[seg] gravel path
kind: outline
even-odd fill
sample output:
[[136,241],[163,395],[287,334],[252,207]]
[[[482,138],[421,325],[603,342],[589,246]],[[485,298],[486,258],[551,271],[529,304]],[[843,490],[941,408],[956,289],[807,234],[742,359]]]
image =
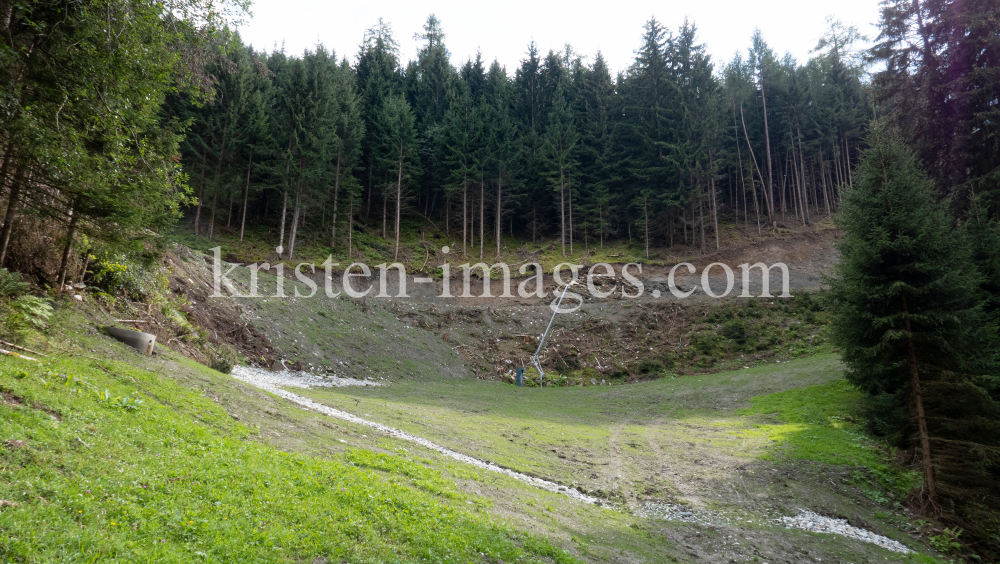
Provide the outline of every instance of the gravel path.
[[880,535],[875,534],[863,529],[851,526],[845,519],[835,519],[822,516],[812,512],[803,510],[797,517],[782,517],[779,521],[789,528],[795,528],[813,532],[840,534],[844,536],[877,545],[895,552],[906,554],[912,552],[907,547],[896,541]]
[[302,388],[323,387],[373,386],[382,386],[380,382],[373,380],[363,380],[333,376],[321,375],[303,371],[289,371],[275,372],[261,368],[238,366],[233,368],[232,375],[239,380],[261,387],[265,385],[272,386],[282,386]]
[[318,376],[314,374],[288,371],[277,373],[262,369],[238,366],[233,368],[232,377],[284,398],[297,404],[328,416],[375,429],[391,437],[415,443],[440,453],[455,460],[508,476],[544,490],[563,494],[575,500],[591,504],[602,505],[601,500],[560,484],[521,473],[478,459],[462,454],[424,439],[391,427],[376,423],[324,405],[283,389],[281,386],[308,388],[315,386],[339,387],[352,385],[373,386],[382,384],[372,381]]

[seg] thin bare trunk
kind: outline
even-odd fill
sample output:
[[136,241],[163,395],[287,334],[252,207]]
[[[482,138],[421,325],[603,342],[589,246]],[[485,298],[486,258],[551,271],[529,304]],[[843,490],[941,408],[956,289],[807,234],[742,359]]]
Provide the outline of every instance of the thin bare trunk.
[[570,174],[567,181],[568,203],[568,210],[569,218],[568,231],[569,237],[570,255],[573,255],[573,237],[574,233],[573,226],[573,211],[572,196],[573,192],[572,185],[572,178]]
[[62,254],[57,285],[57,297],[61,297],[66,281],[66,276],[68,268],[69,257],[76,228],[79,214],[70,209],[69,213],[71,217],[67,233],[67,239]]
[[282,208],[279,241],[279,249],[283,249],[278,253],[282,255],[284,245],[285,235],[285,230],[288,198],[288,194],[290,187],[288,183],[290,168],[292,143],[290,139],[289,144],[289,153],[286,161],[285,182],[285,188],[283,196],[283,203]]
[[207,167],[207,147],[202,152],[202,165],[198,201],[196,208],[196,214],[194,222],[194,231],[195,235],[200,235],[200,219],[204,196],[205,182],[205,171]]
[[299,220],[301,208],[301,172],[302,164],[300,160],[299,167],[299,172],[296,184],[296,194],[291,225],[291,231],[289,239],[288,259],[291,260],[294,258],[294,250],[299,224]]
[[847,134],[845,131],[844,136],[844,145],[846,160],[846,164],[848,184],[849,188],[853,188],[852,171],[851,166],[850,151],[848,143]]
[[765,127],[766,153],[768,161],[768,172],[767,199],[768,215],[771,220],[772,228],[776,227],[776,219],[774,216],[774,205],[773,182],[772,164],[771,147],[769,135],[766,99],[764,88],[763,73],[763,67],[761,68],[760,85],[762,98],[764,123]]
[[699,181],[699,218],[701,237],[701,253],[705,255],[706,249],[706,237],[705,232],[704,209],[704,200],[703,185]]
[[330,246],[332,249],[335,245],[336,239],[336,230],[338,210],[338,198],[339,186],[341,175],[341,162],[342,150],[337,152],[338,153],[335,177],[335,181],[333,197],[333,205],[332,222]]
[[[741,107],[741,119],[746,140],[752,159],[753,166],[756,170],[762,184],[762,189],[765,188],[765,183],[760,168],[757,164],[749,139],[745,123],[742,106]],[[753,194],[755,206],[755,210],[758,218],[758,226],[759,236],[761,231],[760,218],[760,212],[756,195],[756,190],[752,190]],[[762,190],[766,200],[767,190]]]
[[240,235],[240,241],[242,242],[244,238],[244,235],[246,219],[248,203],[249,189],[250,179],[252,167],[252,161],[253,147],[251,146],[248,162],[248,169],[246,185],[244,193],[244,199],[242,213]]
[[463,247],[462,256],[463,258],[467,256],[468,225],[468,190],[467,181],[463,183],[463,212],[462,216],[463,222]]
[[802,208],[804,225],[809,225],[810,221],[806,185],[806,178],[804,158],[804,152],[802,146],[802,138],[800,128],[797,128],[799,151],[800,184],[799,186],[800,192],[799,197]]
[[387,227],[387,216],[388,194],[387,186],[383,185],[382,193],[383,205],[382,230],[382,238],[387,240],[388,236]]
[[401,204],[402,171],[403,165],[403,152],[404,146],[401,142],[400,146],[398,166],[395,218],[395,225],[394,229],[395,235],[395,241],[394,262],[398,261],[400,234]]
[[716,190],[714,182],[715,178],[714,171],[714,166],[712,158],[710,153],[709,175],[710,183],[710,189],[713,223],[715,235],[716,247],[718,251],[720,248],[717,211]]
[[352,249],[353,237],[353,217],[354,213],[353,202],[354,192],[351,193],[349,208],[348,212],[349,216],[348,227],[348,245],[347,254],[348,258],[351,258],[353,253]]
[[219,159],[217,165],[214,183],[212,211],[210,219],[210,223],[208,231],[208,238],[212,239],[214,235],[214,228],[216,213],[219,188],[219,183],[228,135],[228,131],[229,123],[227,122],[223,130],[222,143],[220,148]]
[[561,234],[562,256],[566,258],[566,223],[565,200],[565,188],[564,175],[560,171],[560,204]]
[[16,163],[17,168],[11,186],[6,208],[2,230],[0,233],[0,267],[3,267],[6,259],[16,211],[20,203],[20,198],[23,188],[25,174],[23,165],[19,167]]
[[649,257],[649,229],[648,206],[648,196],[646,196],[643,201],[645,240],[645,258],[648,259]]
[[498,176],[497,198],[496,211],[496,255],[499,259],[500,255],[501,225],[501,204],[502,182],[502,169],[501,172]]
[[480,210],[480,253],[479,258],[483,259],[485,236],[484,238],[485,214],[485,182],[484,173],[481,176]]

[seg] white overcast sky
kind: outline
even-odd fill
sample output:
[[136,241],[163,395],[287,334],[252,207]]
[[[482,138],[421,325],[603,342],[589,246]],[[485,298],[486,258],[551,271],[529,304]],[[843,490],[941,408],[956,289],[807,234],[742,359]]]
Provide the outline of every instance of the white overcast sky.
[[532,39],[537,43],[542,56],[550,49],[560,50],[569,42],[576,51],[589,57],[601,50],[613,71],[629,66],[639,45],[644,22],[653,16],[673,30],[687,17],[698,25],[700,42],[705,44],[717,67],[737,50],[745,54],[754,28],[759,27],[770,46],[780,56],[787,51],[804,63],[825,28],[826,15],[833,15],[873,39],[877,35],[878,0],[840,0],[836,2],[814,2],[806,0],[765,0],[757,3],[744,0],[707,0],[679,2],[633,0],[593,3],[535,0],[464,1],[440,0],[432,2],[406,0],[335,2],[327,0],[254,0],[253,17],[240,29],[244,41],[269,52],[283,43],[288,54],[299,54],[321,43],[353,61],[365,30],[373,26],[380,16],[389,23],[400,46],[403,63],[415,57],[418,42],[413,38],[432,12],[441,21],[453,65],[459,65],[480,50],[487,65],[496,57],[512,76]]

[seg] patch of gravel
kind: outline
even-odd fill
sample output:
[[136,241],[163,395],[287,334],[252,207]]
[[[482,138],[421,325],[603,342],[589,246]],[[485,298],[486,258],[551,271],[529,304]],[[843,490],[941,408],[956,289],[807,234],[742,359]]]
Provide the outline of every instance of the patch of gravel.
[[232,375],[239,380],[258,386],[263,385],[304,388],[323,387],[370,386],[382,386],[381,382],[369,379],[363,380],[318,374],[302,371],[287,371],[275,372],[261,368],[241,366],[235,366],[232,371]]
[[377,430],[391,437],[415,443],[458,461],[511,477],[540,489],[563,494],[572,499],[590,504],[603,505],[601,500],[560,484],[511,470],[492,463],[468,456],[436,444],[428,440],[327,406],[283,389],[283,386],[294,387],[364,385],[382,385],[378,382],[339,378],[323,377],[313,374],[299,372],[297,377],[290,372],[271,372],[267,370],[240,366],[233,369],[232,377],[322,414]]
[[644,503],[639,509],[635,511],[635,515],[640,517],[655,518],[673,521],[696,523],[704,525],[717,525],[719,521],[719,516],[713,512],[698,510],[685,505],[667,503],[656,501],[650,501]]
[[795,528],[813,532],[837,534],[879,546],[898,553],[906,554],[912,552],[906,546],[896,541],[883,536],[872,533],[866,530],[849,525],[847,520],[824,517],[813,512],[803,510],[797,517],[783,517],[778,520],[788,528]]

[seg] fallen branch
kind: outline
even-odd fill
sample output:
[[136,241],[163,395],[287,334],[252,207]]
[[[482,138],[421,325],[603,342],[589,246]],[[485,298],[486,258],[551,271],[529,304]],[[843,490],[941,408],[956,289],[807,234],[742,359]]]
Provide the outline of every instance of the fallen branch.
[[20,358],[26,360],[38,362],[38,359],[22,355],[18,353],[10,351],[0,348],[0,354],[11,356],[16,358]]
[[15,348],[15,349],[20,350],[34,354],[44,357],[47,357],[47,355],[38,352],[30,349],[0,340],[0,344]]

